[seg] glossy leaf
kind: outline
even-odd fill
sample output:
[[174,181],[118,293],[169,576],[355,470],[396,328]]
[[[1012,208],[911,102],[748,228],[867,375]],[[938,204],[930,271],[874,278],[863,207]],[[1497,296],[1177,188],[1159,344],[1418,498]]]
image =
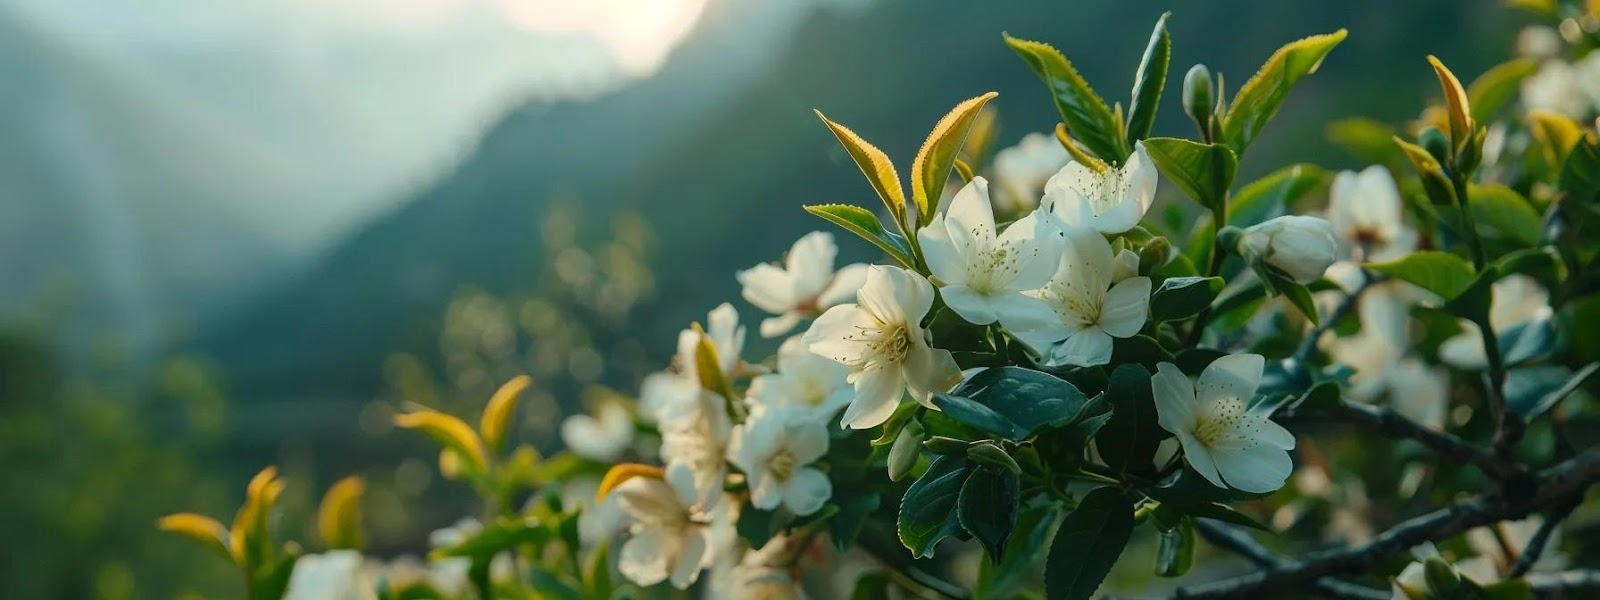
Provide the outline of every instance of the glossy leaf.
[[1470,113],[1473,120],[1479,122],[1489,122],[1504,107],[1518,96],[1522,81],[1537,71],[1539,64],[1538,60],[1527,58],[1518,58],[1496,65],[1479,76],[1467,87],[1466,94],[1471,108]]
[[1393,141],[1420,177],[1426,193],[1432,204],[1449,206],[1458,204],[1451,182],[1437,159],[1422,146],[1394,137]]
[[886,154],[846,127],[830,120],[819,111],[815,111],[817,115],[826,125],[845,149],[898,223],[904,223],[906,199],[897,172]]
[[1154,122],[1167,78],[1171,54],[1171,40],[1166,24],[1171,12],[1166,12],[1159,17],[1135,75],[1128,115],[1127,140],[1128,145],[1148,137]]
[[918,223],[927,223],[937,205],[961,148],[975,119],[987,102],[998,95],[993,91],[980,96],[964,101],[956,106],[937,123],[919,151],[912,165],[911,174],[913,198],[920,216]]
[[1347,36],[1346,30],[1341,29],[1333,33],[1311,36],[1280,47],[1253,76],[1241,86],[1223,120],[1223,138],[1236,153],[1242,153],[1275,115],[1290,92],[1303,76],[1314,73],[1326,55]]
[[1476,277],[1472,266],[1467,260],[1453,254],[1439,251],[1419,251],[1396,260],[1364,264],[1367,268],[1416,285],[1449,300],[1458,296],[1472,285]]
[[1225,286],[1225,281],[1219,277],[1174,277],[1165,279],[1160,286],[1152,295],[1150,302],[1150,318],[1155,321],[1170,321],[1187,318],[1196,314],[1209,306]]
[[931,557],[938,542],[962,531],[958,518],[955,512],[962,487],[974,468],[971,462],[963,456],[937,456],[920,478],[908,488],[901,502],[898,519],[898,531],[901,542],[917,558]]
[[901,238],[886,231],[874,213],[862,207],[840,204],[804,206],[805,211],[831,222],[857,235],[876,246],[901,265],[908,268],[914,268],[915,264],[910,257],[910,251]]
[[1008,470],[983,467],[974,469],[963,485],[959,496],[957,509],[959,522],[986,551],[994,564],[1000,564],[1008,540],[1017,523],[1021,494],[1018,474]]
[[1010,427],[995,425],[1000,431],[962,420],[970,425],[1019,441],[1030,436],[1042,427],[1062,427],[1075,421],[1080,415],[1089,399],[1069,382],[1049,374],[1020,367],[1007,366],[981,370],[959,384],[946,395],[935,395],[935,403],[952,398],[962,398],[969,402],[951,402],[959,410],[970,409],[973,420],[987,418],[986,414],[969,405],[980,405],[990,413],[1009,423]]
[[1060,505],[1052,502],[1029,507],[1022,510],[999,564],[984,562],[980,564],[976,593],[978,599],[991,598],[1000,599],[1017,597],[1018,592],[1042,576],[1047,553],[1039,552],[1050,541],[1063,515]]
[[1163,174],[1191,198],[1208,208],[1219,206],[1232,184],[1238,162],[1235,151],[1221,144],[1208,144],[1177,138],[1150,138],[1144,141],[1144,146],[1150,157]]
[[1192,519],[1185,515],[1176,526],[1159,534],[1156,573],[1163,577],[1179,577],[1187,573],[1193,562],[1195,539]]
[[1096,156],[1107,163],[1121,164],[1131,152],[1121,133],[1121,127],[1109,106],[1089,85],[1066,58],[1057,50],[1048,44],[1020,39],[1006,35],[1004,39],[1007,45],[1018,54],[1047,86],[1066,126],[1074,139],[1080,141]]
[[[1319,167],[1309,164],[1297,164],[1279,170],[1246,185],[1230,198],[1228,210],[1228,223],[1235,226],[1244,227],[1257,224],[1285,214],[1288,207],[1301,198],[1325,185],[1327,174]],[[1392,143],[1386,135],[1382,141],[1387,146],[1392,147]]]
[[1115,488],[1103,487],[1089,492],[1061,524],[1050,547],[1046,571],[1046,596],[1054,600],[1086,600],[1091,597],[1119,558],[1129,539],[1133,528],[1133,506],[1129,499]]
[[1117,472],[1141,472],[1154,468],[1153,460],[1160,442],[1167,434],[1159,425],[1151,387],[1149,372],[1139,365],[1125,364],[1117,367],[1111,376],[1107,395],[1112,406],[1112,415],[1100,431],[1105,435],[1097,437],[1096,447],[1105,463]]
[[1577,143],[1568,154],[1562,167],[1558,186],[1579,201],[1590,202],[1600,195],[1600,144],[1591,136],[1586,136]]
[[1466,91],[1458,79],[1437,57],[1431,55],[1427,57],[1438,78],[1445,98],[1449,120],[1450,139],[1457,149],[1461,148],[1473,133],[1474,123],[1471,117],[1468,97]]
[[1542,235],[1543,219],[1528,200],[1515,191],[1501,184],[1471,185],[1468,192],[1469,204],[1480,230],[1486,228],[1494,235],[1510,238],[1525,246],[1531,246],[1538,243]]

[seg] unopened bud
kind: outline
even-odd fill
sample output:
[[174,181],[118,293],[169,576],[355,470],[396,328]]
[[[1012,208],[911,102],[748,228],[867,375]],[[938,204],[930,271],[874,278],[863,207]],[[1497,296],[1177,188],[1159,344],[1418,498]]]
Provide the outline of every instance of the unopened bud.
[[979,464],[1007,470],[1015,474],[1020,474],[1021,468],[1007,452],[990,441],[983,441],[968,446],[966,450],[968,457]]
[[913,420],[903,426],[890,449],[887,467],[890,480],[898,482],[914,467],[917,461],[921,444],[924,437],[924,430],[921,424]]
[[941,436],[932,436],[921,444],[931,452],[941,455],[953,455],[964,454],[966,450],[968,442],[958,439]]
[[1445,134],[1435,127],[1426,127],[1419,136],[1419,144],[1441,165],[1451,165],[1451,145]]
[[1198,124],[1202,131],[1209,130],[1212,115],[1213,99],[1211,75],[1208,69],[1202,64],[1197,64],[1188,71],[1183,80],[1182,91],[1183,108],[1186,114]]
[[1138,274],[1147,276],[1166,265],[1170,257],[1172,247],[1170,242],[1164,237],[1156,237],[1147,242],[1140,251],[1138,257]]

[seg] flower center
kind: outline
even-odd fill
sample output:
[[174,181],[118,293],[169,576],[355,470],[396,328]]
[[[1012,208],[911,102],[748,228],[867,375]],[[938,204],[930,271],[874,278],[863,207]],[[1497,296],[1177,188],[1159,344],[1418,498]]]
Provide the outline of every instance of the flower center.
[[1245,401],[1237,398],[1225,398],[1213,402],[1199,417],[1193,434],[1200,442],[1208,447],[1213,447],[1232,438],[1239,438],[1244,428],[1240,427],[1247,418]]
[[1078,191],[1087,200],[1094,214],[1098,216],[1104,214],[1109,211],[1120,203],[1130,183],[1116,167],[1110,167],[1104,172],[1079,181]]
[[1052,285],[1050,291],[1055,301],[1050,303],[1063,322],[1074,324],[1080,327],[1087,327],[1098,323],[1104,307],[1105,295],[1092,293],[1086,289],[1081,289],[1072,281],[1059,281]]
[[787,450],[779,450],[768,459],[767,465],[769,474],[780,482],[789,480],[793,474],[796,466],[796,461],[792,454]]
[[877,355],[878,360],[873,362],[883,362],[897,364],[903,362],[909,353],[912,341],[910,332],[905,323],[886,324],[875,331],[864,332],[867,336],[867,344],[872,353]]

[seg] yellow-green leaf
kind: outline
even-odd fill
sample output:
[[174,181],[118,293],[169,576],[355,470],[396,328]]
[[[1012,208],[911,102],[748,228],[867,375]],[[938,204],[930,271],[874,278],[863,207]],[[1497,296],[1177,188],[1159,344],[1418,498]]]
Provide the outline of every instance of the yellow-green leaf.
[[268,528],[268,517],[286,484],[277,477],[276,467],[268,466],[256,474],[247,485],[245,502],[236,513],[229,537],[231,553],[236,563],[248,571],[269,566],[267,559],[273,550]]
[[1552,111],[1535,109],[1528,111],[1531,132],[1543,151],[1543,155],[1548,164],[1558,166],[1564,163],[1569,153],[1583,135],[1582,127],[1569,116]]
[[1468,189],[1469,203],[1479,229],[1489,228],[1495,234],[1512,239],[1524,246],[1535,246],[1542,236],[1543,221],[1540,215],[1530,201],[1514,190],[1500,184],[1477,185],[1473,184]]
[[531,385],[531,378],[525,375],[519,375],[506,382],[492,395],[481,417],[479,429],[488,451],[497,454],[503,449],[519,397]]
[[735,401],[730,383],[722,371],[719,350],[705,333],[699,323],[694,323],[692,329],[698,337],[694,355],[696,373],[703,388],[718,394],[728,402]]
[[193,513],[175,513],[160,518],[157,522],[158,529],[177,534],[198,542],[204,547],[232,560],[232,555],[229,549],[229,531],[218,521],[210,517]]
[[1136,74],[1131,96],[1127,125],[1127,142],[1131,144],[1148,137],[1154,122],[1168,73],[1171,51],[1171,39],[1165,23],[1172,13],[1166,11],[1158,19]]
[[1520,92],[1520,82],[1535,72],[1539,65],[1537,60],[1526,58],[1518,58],[1496,65],[1476,78],[1468,87],[1466,93],[1471,107],[1470,114],[1475,122],[1488,122]]
[[1064,123],[1057,123],[1053,133],[1058,142],[1069,154],[1073,161],[1085,166],[1098,173],[1105,173],[1110,167],[1106,162],[1093,155],[1088,153],[1073,139]]
[[633,463],[623,463],[611,467],[603,477],[596,493],[596,502],[602,501],[609,493],[628,480],[637,477],[648,477],[658,479],[664,478],[664,473],[661,468],[649,465]]
[[887,255],[906,268],[915,269],[915,264],[911,258],[909,249],[900,238],[886,231],[875,214],[862,207],[840,204],[804,206],[805,211],[831,222],[863,238],[883,250]]
[[1096,93],[1062,54],[1050,45],[1004,35],[1005,43],[1018,54],[1047,86],[1064,122],[1074,138],[1080,141],[1094,154],[1107,163],[1121,163],[1131,151],[1121,133],[1121,124],[1105,101]]
[[846,127],[830,120],[819,111],[815,111],[817,115],[829,128],[862,172],[874,190],[890,211],[897,223],[904,223],[906,199],[897,172],[886,154]]
[[1432,203],[1439,205],[1455,205],[1457,200],[1451,183],[1438,162],[1427,150],[1418,145],[1404,140],[1396,136],[1392,139],[1417,172]]
[[364,478],[353,475],[341,479],[331,486],[324,495],[319,507],[317,523],[318,533],[327,549],[360,549],[364,544],[364,533],[361,521],[361,511],[359,502],[366,488]]
[[912,165],[911,175],[913,195],[920,217],[917,223],[925,223],[930,220],[932,211],[936,208],[953,165],[975,119],[987,102],[998,95],[992,91],[959,103],[938,122],[921,147]]
[[464,466],[474,472],[482,472],[487,468],[488,462],[482,442],[470,426],[457,417],[431,410],[421,410],[413,412],[396,415],[393,423],[398,427],[418,430],[437,442],[443,447],[457,453],[460,459],[466,462]]
[[1237,168],[1237,156],[1227,146],[1220,144],[1206,144],[1178,138],[1150,138],[1144,141],[1144,148],[1155,164],[1166,177],[1203,206],[1209,208],[1218,207],[1230,188]]
[[1453,146],[1459,150],[1466,144],[1473,133],[1473,125],[1467,93],[1457,77],[1435,56],[1429,54],[1428,59],[1438,78],[1445,97],[1449,117],[1450,135]]
[[1366,268],[1409,282],[1437,294],[1447,301],[1455,298],[1470,287],[1476,278],[1472,265],[1465,259],[1450,253],[1439,251],[1418,251],[1405,257],[1391,261],[1364,264]]
[[1240,227],[1257,224],[1284,214],[1292,203],[1312,191],[1321,187],[1327,181],[1327,174],[1317,166],[1309,164],[1297,164],[1279,170],[1244,186],[1230,200],[1228,208],[1228,223]]
[[1223,139],[1240,155],[1278,111],[1288,94],[1302,77],[1315,72],[1325,56],[1347,36],[1347,30],[1341,29],[1333,33],[1308,37],[1280,47],[1252,77],[1241,86],[1223,120]]

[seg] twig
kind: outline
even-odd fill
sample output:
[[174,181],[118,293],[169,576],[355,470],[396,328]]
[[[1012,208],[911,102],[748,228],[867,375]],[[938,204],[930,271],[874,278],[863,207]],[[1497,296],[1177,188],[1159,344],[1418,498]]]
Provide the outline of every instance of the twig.
[[1600,570],[1581,569],[1554,573],[1538,573],[1530,574],[1525,578],[1534,591],[1543,594],[1548,594],[1584,590],[1592,590],[1600,588]]
[[1539,559],[1555,530],[1582,501],[1582,494],[1574,494],[1558,504],[1552,506],[1539,528],[1524,547],[1507,576],[1509,579],[1525,576]]
[[1313,552],[1298,560],[1290,560],[1278,567],[1270,567],[1253,574],[1180,590],[1174,597],[1190,599],[1229,598],[1260,598],[1275,592],[1305,585],[1331,574],[1360,571],[1419,543],[1447,538],[1473,528],[1505,520],[1521,518],[1540,508],[1578,494],[1600,478],[1600,448],[1588,450],[1541,473],[1527,486],[1506,486],[1497,492],[1454,504],[1402,522],[1365,544]]
[[[1238,554],[1257,566],[1265,568],[1279,568],[1285,566],[1287,559],[1274,553],[1258,543],[1243,530],[1221,522],[1205,519],[1196,519],[1195,526],[1202,536],[1215,545]],[[1313,590],[1320,595],[1341,600],[1389,600],[1392,595],[1390,591],[1372,588],[1330,577],[1313,582]]]
[[869,526],[862,529],[857,540],[860,547],[877,558],[886,568],[886,573],[899,584],[921,597],[934,599],[949,598],[964,600],[970,597],[967,591],[955,584],[946,581],[911,564],[904,548],[900,546],[899,541],[878,528]]
[[1335,309],[1310,332],[1293,355],[1294,363],[1303,369],[1307,368],[1310,357],[1316,349],[1319,339],[1338,322],[1358,306],[1360,297],[1373,284],[1378,281],[1364,268],[1359,270],[1361,279],[1356,288],[1346,295]]
[[1506,459],[1486,452],[1451,434],[1426,427],[1388,408],[1356,403],[1345,403],[1333,408],[1319,408],[1304,412],[1298,408],[1281,411],[1278,420],[1287,421],[1325,418],[1331,420],[1371,427],[1388,434],[1416,441],[1447,458],[1472,465],[1490,477],[1503,482],[1524,480],[1529,475],[1521,467]]

